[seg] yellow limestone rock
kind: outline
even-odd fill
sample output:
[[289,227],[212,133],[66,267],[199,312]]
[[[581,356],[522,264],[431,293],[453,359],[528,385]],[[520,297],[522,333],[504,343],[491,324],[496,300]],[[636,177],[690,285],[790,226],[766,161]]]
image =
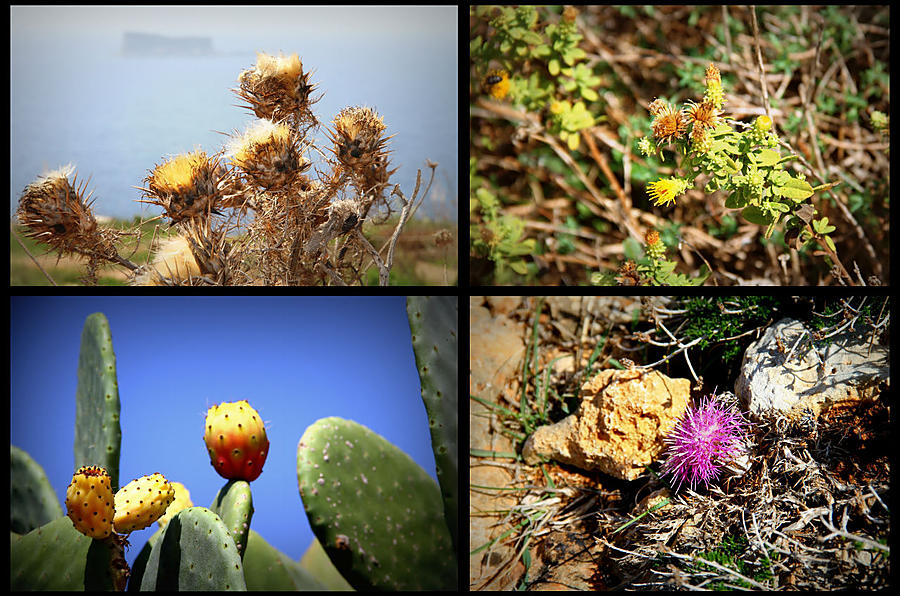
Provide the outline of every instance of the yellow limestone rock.
[[582,387],[582,402],[576,412],[556,424],[539,428],[526,442],[522,451],[527,464],[535,464],[543,456],[587,470],[598,470],[621,479],[634,480],[644,472],[644,466],[656,460],[665,448],[664,437],[688,406],[691,382],[687,379],[673,379],[653,369],[603,370]]

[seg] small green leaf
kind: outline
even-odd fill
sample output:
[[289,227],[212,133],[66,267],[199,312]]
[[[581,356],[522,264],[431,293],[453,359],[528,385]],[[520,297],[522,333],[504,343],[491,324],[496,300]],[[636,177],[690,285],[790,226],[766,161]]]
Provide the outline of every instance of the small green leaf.
[[773,166],[779,162],[781,156],[778,152],[771,149],[764,149],[754,156],[754,160],[760,167]]
[[828,235],[824,236],[824,239],[826,243],[833,252],[837,252],[836,251],[835,245],[833,241]]
[[513,261],[509,263],[511,269],[518,274],[523,275],[527,275],[528,271],[526,263],[522,259],[517,261]]
[[726,208],[735,209],[746,207],[747,203],[743,191],[743,189],[739,189],[734,192],[726,199],[725,206]]
[[592,89],[585,87],[581,87],[581,94],[584,99],[588,101],[596,101],[599,99],[599,95]]
[[746,221],[760,225],[769,225],[773,223],[774,218],[766,214],[758,207],[754,205],[749,205],[742,210],[742,215]]
[[531,31],[526,31],[521,37],[522,40],[529,44],[533,45],[537,45],[543,42],[541,35],[535,32]]
[[734,160],[726,155],[722,157],[724,157],[726,165],[726,171],[731,174],[736,174],[741,171],[740,168]]
[[560,71],[560,64],[558,60],[554,58],[549,61],[548,65],[548,69],[549,73],[553,76],[557,76]]
[[791,208],[783,203],[775,202],[768,203],[769,208],[775,211],[778,211],[782,213],[789,213],[791,210]]
[[717,139],[711,144],[710,153],[725,152],[735,154],[739,153],[738,152],[737,148],[733,145],[722,139]]
[[794,200],[799,202],[813,195],[813,190],[808,182],[794,178],[790,178],[784,185],[779,188],[779,192],[780,196]]
[[509,35],[512,39],[519,40],[523,39],[528,30],[521,27],[511,27],[508,31]]
[[784,171],[772,171],[769,176],[769,179],[775,187],[780,187],[785,185],[790,179],[790,174]]

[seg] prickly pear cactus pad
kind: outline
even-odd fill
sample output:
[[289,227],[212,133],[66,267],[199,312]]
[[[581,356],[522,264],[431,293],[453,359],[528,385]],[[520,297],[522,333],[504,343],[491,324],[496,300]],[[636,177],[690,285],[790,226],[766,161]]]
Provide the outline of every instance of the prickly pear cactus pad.
[[457,585],[456,559],[443,515],[441,496],[436,482],[405,453],[376,433],[353,421],[332,417],[319,420],[308,428],[300,440],[297,457],[299,490],[312,528],[338,570],[356,589],[397,590],[455,589]]
[[82,333],[78,367],[78,382],[76,392],[76,412],[74,452],[76,469],[88,465],[100,465],[106,469],[110,477],[112,490],[116,491],[119,487],[119,462],[121,441],[120,404],[116,371],[116,363],[108,320],[103,313],[94,313],[87,317]]

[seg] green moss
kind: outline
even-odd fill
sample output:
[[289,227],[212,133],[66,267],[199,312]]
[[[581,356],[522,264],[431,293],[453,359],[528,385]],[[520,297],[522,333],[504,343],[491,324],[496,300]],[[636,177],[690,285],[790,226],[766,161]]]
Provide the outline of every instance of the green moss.
[[697,298],[686,302],[687,322],[682,335],[689,341],[699,338],[704,338],[697,344],[701,350],[705,350],[711,346],[721,342],[723,363],[729,365],[741,354],[749,338],[731,339],[764,323],[771,318],[774,312],[782,308],[788,299],[769,296],[748,296],[744,297],[727,297]]

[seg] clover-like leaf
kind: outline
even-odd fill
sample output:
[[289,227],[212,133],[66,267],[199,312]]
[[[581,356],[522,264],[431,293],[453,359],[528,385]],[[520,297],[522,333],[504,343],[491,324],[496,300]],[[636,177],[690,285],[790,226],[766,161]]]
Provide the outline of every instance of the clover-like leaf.
[[835,226],[829,225],[828,220],[830,219],[827,217],[823,217],[822,219],[813,221],[812,225],[817,234],[825,235],[830,233],[836,229]]

